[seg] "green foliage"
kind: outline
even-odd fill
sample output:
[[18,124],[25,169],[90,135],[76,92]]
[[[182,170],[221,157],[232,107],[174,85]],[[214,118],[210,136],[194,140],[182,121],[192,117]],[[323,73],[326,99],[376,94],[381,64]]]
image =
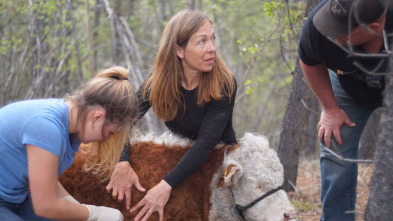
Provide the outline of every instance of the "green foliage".
[[248,96],[253,91],[251,85],[252,81],[250,80],[246,80],[244,83],[245,87],[246,86],[245,92]]
[[[220,22],[220,26],[216,31],[220,38],[227,38],[226,42],[231,42],[229,29],[235,30],[235,38],[232,40],[237,49],[236,56],[232,56],[228,59],[228,55],[234,55],[227,49],[228,45],[218,48],[225,58],[241,65],[234,68],[235,74],[241,76],[245,73],[248,73],[246,80],[248,84],[244,84],[242,90],[246,94],[245,98],[238,102],[235,108],[246,107],[248,108],[242,108],[242,114],[236,112],[240,119],[234,117],[234,121],[239,132],[250,130],[262,131],[266,134],[275,134],[279,131],[292,78],[291,73],[294,69],[297,57],[297,50],[298,34],[301,28],[300,18],[305,8],[304,3],[289,1],[289,14],[285,4],[281,2],[253,0],[249,1],[243,1],[235,7],[229,7],[229,5],[219,1],[214,1],[216,8],[211,12],[226,11],[226,13],[219,16],[213,16]],[[259,119],[255,119],[255,117],[263,117],[263,120]],[[246,124],[241,122],[254,122]]]
[[285,83],[289,85],[291,84],[293,77],[293,75],[288,76],[285,80]]
[[267,2],[264,3],[264,13],[269,17],[273,17],[275,16],[275,12],[278,10],[283,11],[284,7],[284,4],[282,3],[279,4],[273,1],[269,3]]

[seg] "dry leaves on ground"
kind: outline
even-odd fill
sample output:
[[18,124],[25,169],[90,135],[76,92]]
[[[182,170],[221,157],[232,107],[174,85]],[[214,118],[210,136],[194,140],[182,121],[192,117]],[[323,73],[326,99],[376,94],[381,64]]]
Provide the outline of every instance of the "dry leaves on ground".
[[[320,191],[321,187],[320,177],[319,160],[313,161],[305,161],[300,164],[298,170],[297,184],[296,185],[297,191],[288,193],[290,199],[297,212],[297,217],[303,221],[316,221],[320,219],[321,213]],[[368,185],[372,174],[373,168],[373,164],[360,164],[359,167],[356,208],[356,221],[364,220],[363,215],[366,207],[369,194],[369,189]]]

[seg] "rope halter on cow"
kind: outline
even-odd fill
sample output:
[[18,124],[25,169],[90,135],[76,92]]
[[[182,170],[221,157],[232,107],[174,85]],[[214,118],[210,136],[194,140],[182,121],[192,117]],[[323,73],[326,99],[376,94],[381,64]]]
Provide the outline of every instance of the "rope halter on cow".
[[267,197],[282,189],[282,186],[280,186],[267,192],[246,206],[241,206],[237,204],[236,204],[232,188],[229,188],[231,194],[231,198],[234,206],[236,210],[238,216],[240,220],[245,220],[243,213],[246,210],[250,208]]

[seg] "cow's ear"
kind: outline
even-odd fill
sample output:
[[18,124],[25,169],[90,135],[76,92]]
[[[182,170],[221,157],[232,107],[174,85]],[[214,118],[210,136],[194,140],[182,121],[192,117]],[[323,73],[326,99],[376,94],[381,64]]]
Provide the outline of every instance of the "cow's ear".
[[226,166],[226,169],[220,180],[218,184],[218,187],[231,187],[236,186],[240,178],[243,174],[243,168],[240,164],[234,163],[232,162]]

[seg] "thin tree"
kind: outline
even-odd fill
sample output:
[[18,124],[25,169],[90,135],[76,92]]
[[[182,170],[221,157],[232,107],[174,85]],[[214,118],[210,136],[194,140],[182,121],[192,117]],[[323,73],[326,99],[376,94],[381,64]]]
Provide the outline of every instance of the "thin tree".
[[[314,146],[316,141],[312,138],[316,136],[309,137],[308,134],[317,133],[315,128],[308,132],[305,131],[308,126],[308,120],[317,118],[310,118],[310,116],[320,113],[316,110],[312,110],[309,108],[310,104],[314,104],[318,101],[315,96],[307,84],[304,77],[298,60],[294,73],[293,71],[293,77],[290,94],[287,105],[282,125],[282,131],[280,135],[280,141],[278,149],[278,155],[284,168],[284,184],[283,186],[286,191],[293,191],[295,188],[297,177],[297,173],[299,162],[299,154],[301,149],[308,145],[309,139],[314,140]],[[307,3],[306,14],[307,16],[313,7],[321,1],[316,0],[309,0]]]
[[380,127],[380,122],[382,111],[383,110],[379,108],[373,112],[368,121],[362,134],[359,145],[359,158],[362,159],[374,159],[374,155],[376,150],[378,137],[378,130]]
[[[392,134],[393,128],[393,73],[391,69],[389,74],[386,78],[385,96],[383,106],[383,112],[377,150],[375,158],[375,163],[373,175],[370,184],[370,194],[367,207],[366,206],[365,221],[385,221],[392,220],[393,185],[393,138]],[[393,67],[393,58],[391,55],[390,62],[390,67]]]

